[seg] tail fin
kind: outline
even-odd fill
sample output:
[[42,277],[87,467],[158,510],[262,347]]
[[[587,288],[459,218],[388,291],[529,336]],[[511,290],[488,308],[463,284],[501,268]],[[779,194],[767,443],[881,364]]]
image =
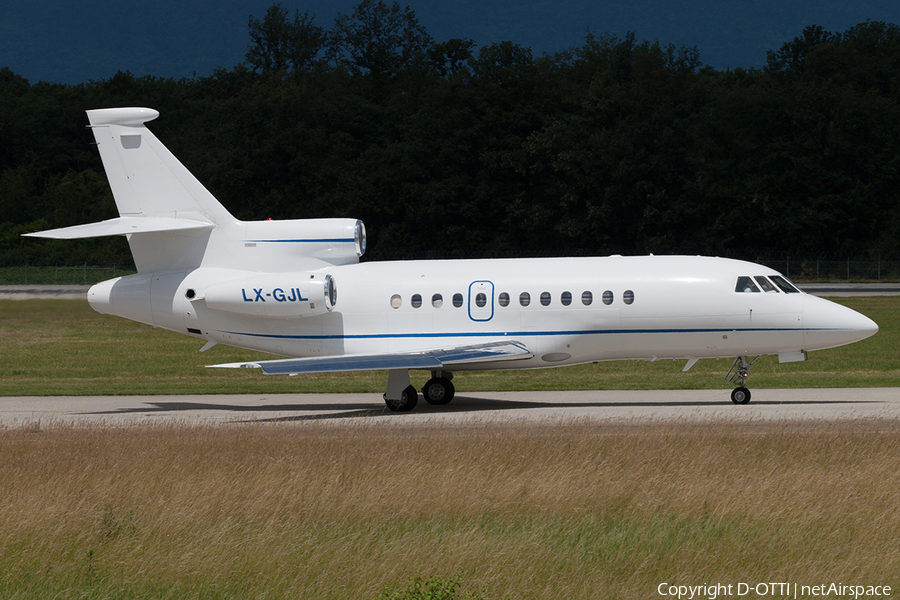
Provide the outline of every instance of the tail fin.
[[203,266],[261,271],[263,267],[272,272],[320,268],[324,264],[344,264],[357,261],[365,249],[365,228],[356,219],[326,219],[244,222],[236,220],[149,130],[144,124],[158,117],[159,112],[146,108],[114,108],[87,111],[90,123],[120,216],[107,221],[28,234],[33,237],[66,239],[126,234],[138,272],[180,272]]
[[220,226],[233,222],[233,217],[154,135],[144,124],[159,117],[159,112],[146,108],[112,108],[87,111],[90,123],[120,216],[128,216],[185,218],[208,222]]
[[203,258],[211,230],[228,226],[237,222],[215,198],[143,124],[158,117],[159,112],[146,108],[112,108],[86,111],[113,194],[120,217],[107,221],[28,234],[33,237],[69,239],[116,235],[127,235],[138,272],[189,268],[198,266]]

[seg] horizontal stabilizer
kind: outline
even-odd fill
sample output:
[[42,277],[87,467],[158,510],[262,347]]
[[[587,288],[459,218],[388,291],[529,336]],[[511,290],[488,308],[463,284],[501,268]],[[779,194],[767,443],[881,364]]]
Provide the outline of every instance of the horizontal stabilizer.
[[100,222],[25,234],[26,237],[32,237],[56,239],[75,239],[144,233],[184,230],[212,229],[214,225],[207,222],[169,217],[120,217]]
[[351,355],[302,358],[210,365],[210,367],[227,368],[261,368],[265,374],[289,374],[392,369],[422,369],[431,370],[448,369],[465,364],[484,363],[532,358],[533,354],[519,342],[504,341],[478,345],[439,349],[424,352],[363,355]]

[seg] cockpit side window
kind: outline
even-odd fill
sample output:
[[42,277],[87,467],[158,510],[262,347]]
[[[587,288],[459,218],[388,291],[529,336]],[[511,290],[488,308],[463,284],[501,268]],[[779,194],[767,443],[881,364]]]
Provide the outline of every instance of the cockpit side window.
[[735,288],[735,292],[754,292],[758,293],[760,290],[749,276],[741,276],[737,278],[737,283]]
[[764,292],[769,293],[778,293],[778,289],[764,276],[756,276],[755,279],[758,283]]
[[800,291],[783,277],[779,275],[773,275],[769,277],[783,292],[788,293],[800,293]]

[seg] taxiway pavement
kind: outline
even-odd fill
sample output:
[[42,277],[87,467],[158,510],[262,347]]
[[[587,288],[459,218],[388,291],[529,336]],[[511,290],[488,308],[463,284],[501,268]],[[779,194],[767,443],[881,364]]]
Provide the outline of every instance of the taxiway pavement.
[[432,406],[420,400],[415,410],[408,413],[393,413],[387,410],[379,394],[190,395],[168,396],[4,397],[0,398],[0,424],[12,428],[40,423],[125,426],[159,423],[212,424],[320,421],[338,424],[364,420],[387,423],[460,424],[480,422],[563,422],[574,420],[604,423],[655,421],[678,422],[726,421],[746,423],[764,423],[842,420],[891,420],[900,428],[900,388],[846,388],[842,389],[754,389],[751,404],[732,405],[728,390],[588,391],[532,392],[460,392],[450,405]]

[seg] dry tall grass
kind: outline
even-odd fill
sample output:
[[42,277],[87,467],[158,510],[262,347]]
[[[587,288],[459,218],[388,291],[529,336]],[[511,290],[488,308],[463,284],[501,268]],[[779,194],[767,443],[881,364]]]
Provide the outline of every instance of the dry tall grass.
[[462,576],[466,588],[483,588],[485,598],[650,598],[661,582],[688,584],[787,581],[810,585],[831,582],[900,586],[900,484],[900,427],[896,421],[823,425],[757,426],[710,424],[635,425],[617,429],[586,423],[502,426],[484,425],[447,429],[358,424],[341,428],[319,424],[212,427],[186,425],[136,429],[37,427],[0,431],[0,597],[372,598],[386,586],[400,586],[416,575]]

